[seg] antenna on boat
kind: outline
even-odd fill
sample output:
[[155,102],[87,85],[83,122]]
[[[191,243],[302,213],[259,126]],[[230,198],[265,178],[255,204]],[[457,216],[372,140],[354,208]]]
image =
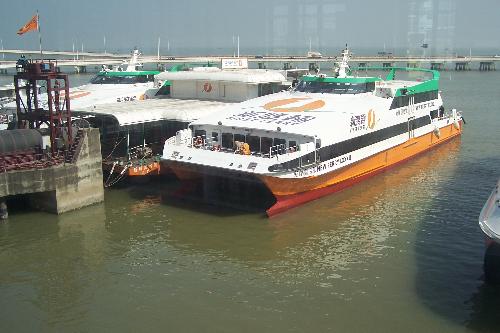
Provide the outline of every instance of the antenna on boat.
[[158,37],[157,52],[157,59],[159,62],[160,58],[160,49],[161,37]]
[[336,73],[336,77],[343,78],[347,77],[347,74],[349,70],[349,67],[348,62],[350,58],[351,54],[346,43],[346,48],[342,51],[341,56],[342,54],[342,58],[339,63],[338,61],[338,66],[335,70]]
[[135,47],[131,54],[131,58],[128,64],[127,65],[126,71],[136,71],[137,69],[137,67],[141,67],[143,65],[138,61],[139,59],[139,57],[141,54],[137,48],[138,47]]

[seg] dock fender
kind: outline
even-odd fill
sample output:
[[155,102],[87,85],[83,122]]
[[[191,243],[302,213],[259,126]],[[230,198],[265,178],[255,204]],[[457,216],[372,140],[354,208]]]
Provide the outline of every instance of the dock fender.
[[439,140],[441,133],[440,135],[440,130],[438,126],[435,126],[433,132],[436,136]]

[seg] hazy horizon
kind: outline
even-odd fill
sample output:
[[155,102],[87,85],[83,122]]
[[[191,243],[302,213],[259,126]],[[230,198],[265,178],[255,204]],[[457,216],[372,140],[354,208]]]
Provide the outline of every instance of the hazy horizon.
[[[28,0],[9,3],[9,8],[0,14],[0,38],[5,49],[38,49],[38,34],[34,31],[21,36],[16,35],[17,30],[27,22],[39,7],[43,49],[48,50],[72,50],[73,44],[77,50],[92,51],[126,52],[136,46],[146,53],[156,53],[158,38],[161,38],[161,53],[177,55],[201,52],[205,54],[227,54],[236,51],[236,36],[240,35],[240,53],[245,54],[302,54],[308,50],[310,40],[312,49],[325,53],[335,53],[347,43],[360,54],[368,51],[382,50],[411,53],[465,53],[470,49],[492,53],[500,53],[500,22],[496,17],[500,4],[493,0],[481,1],[480,5],[474,2],[455,0],[382,0],[376,3],[359,0],[280,0],[244,2],[240,3],[223,0],[214,0],[209,3],[190,0],[179,2],[152,0],[137,2],[112,0],[105,3],[92,0],[84,2],[48,0],[41,5],[39,1]],[[429,44],[428,51],[421,48],[423,43]]]

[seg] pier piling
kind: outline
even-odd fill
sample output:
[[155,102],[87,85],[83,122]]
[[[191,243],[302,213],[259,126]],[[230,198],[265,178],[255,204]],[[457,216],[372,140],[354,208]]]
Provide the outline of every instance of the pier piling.
[[445,64],[442,62],[431,62],[430,67],[431,70],[438,70],[440,71],[445,70]]
[[8,208],[4,199],[0,198],[0,220],[4,220],[8,218]]
[[470,67],[469,62],[463,61],[465,62],[456,62],[455,65],[455,70],[458,71],[465,71],[470,70]]
[[494,71],[496,70],[494,62],[480,62],[479,69],[479,71]]

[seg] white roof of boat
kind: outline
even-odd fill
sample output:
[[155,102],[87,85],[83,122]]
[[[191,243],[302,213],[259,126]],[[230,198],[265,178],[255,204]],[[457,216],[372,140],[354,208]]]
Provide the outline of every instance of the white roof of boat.
[[201,71],[164,72],[156,75],[156,79],[173,81],[178,80],[206,80],[215,81],[238,82],[258,84],[258,83],[279,82],[283,82],[287,80],[283,72],[277,70],[257,69],[240,69],[238,70]]
[[[316,135],[327,140],[332,137],[332,130],[339,131],[340,128],[349,132],[351,117],[367,113],[371,110],[378,112],[386,111],[389,107],[391,100],[374,96],[370,93],[356,94],[345,94],[341,95],[335,94],[308,93],[292,92],[286,91],[254,99],[229,106],[220,112],[196,120],[191,124],[196,125],[208,124],[217,126],[220,121],[223,126],[274,131],[279,127],[281,132],[309,136]],[[310,105],[310,110],[294,111],[298,108]]]
[[74,116],[83,115],[108,116],[116,118],[121,126],[136,124],[161,120],[172,120],[184,122],[190,122],[199,118],[205,116],[222,109],[234,103],[215,101],[180,99],[153,99],[142,101],[136,101],[120,103],[105,104],[95,105],[95,106],[72,111]]

